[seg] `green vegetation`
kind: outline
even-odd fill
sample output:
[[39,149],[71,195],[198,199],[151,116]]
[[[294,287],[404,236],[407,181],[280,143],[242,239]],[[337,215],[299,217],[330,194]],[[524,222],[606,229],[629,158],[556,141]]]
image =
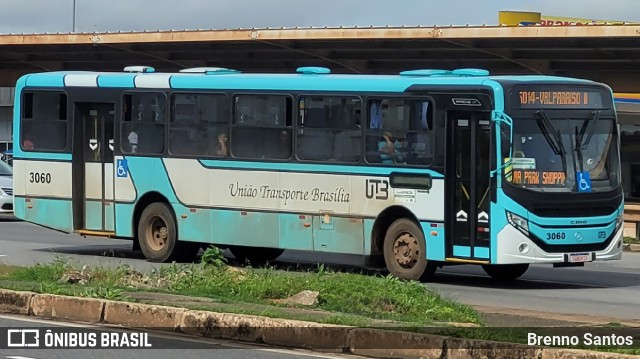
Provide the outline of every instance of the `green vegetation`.
[[623,237],[623,243],[628,244],[640,244],[640,240],[638,240],[632,237]]
[[[169,293],[195,297],[213,298],[218,303],[232,303],[244,312],[252,307],[245,304],[267,305],[281,317],[287,317],[285,308],[297,307],[325,312],[324,321],[333,313],[332,323],[341,322],[337,317],[346,316],[346,322],[355,322],[361,324],[364,319],[410,326],[443,325],[450,322],[482,324],[482,320],[479,314],[470,307],[442,297],[418,282],[403,281],[390,276],[386,277],[353,273],[333,272],[320,265],[315,271],[292,272],[267,268],[236,268],[226,266],[220,252],[216,249],[209,249],[204,253],[201,263],[185,265],[173,264],[148,273],[140,273],[127,266],[115,268],[94,268],[74,266],[67,261],[59,259],[49,264],[40,264],[30,267],[15,267],[10,270],[0,270],[0,286],[7,288],[47,293],[111,299],[124,299],[125,291]],[[307,306],[289,304],[283,300],[303,291],[318,292],[316,305]]]
[[[482,326],[481,316],[471,308],[442,297],[420,283],[403,281],[390,277],[331,271],[323,266],[307,271],[287,271],[270,268],[230,268],[217,248],[205,251],[200,263],[185,265],[172,264],[148,273],[137,272],[127,265],[115,268],[76,266],[64,259],[58,259],[51,263],[28,267],[0,266],[0,287],[45,293],[130,301],[140,301],[151,304],[177,305],[191,309],[255,315],[364,327],[375,327],[426,333],[462,338],[526,344],[528,328],[490,328]],[[306,290],[318,292],[317,303],[310,306],[290,304],[283,299]],[[640,349],[596,348],[580,346],[575,348],[630,354],[640,354]],[[602,328],[624,328],[620,323],[609,323]],[[559,335],[551,328],[547,328],[548,335]],[[478,327],[460,327],[469,324]]]
[[[182,265],[172,264],[148,273],[137,272],[128,266],[113,268],[99,267],[95,268],[74,266],[68,260],[58,259],[52,263],[28,267],[0,266],[0,287],[45,293],[130,301],[140,301],[151,304],[177,305],[191,309],[264,316],[364,327],[375,327],[426,333],[462,338],[526,344],[528,328],[490,328],[482,326],[481,316],[470,307],[441,297],[420,283],[403,281],[392,277],[335,272],[321,266],[312,271],[287,271],[270,268],[229,268],[218,249],[208,249],[198,264]],[[288,304],[282,300],[305,290],[318,292],[317,304],[310,306]],[[640,349],[596,348],[576,347],[580,349],[589,349],[629,354],[640,354]],[[620,323],[609,323],[603,328],[623,328]],[[472,328],[447,325],[464,323],[479,326]],[[559,334],[548,327],[549,334]],[[175,298],[175,294],[188,297]]]

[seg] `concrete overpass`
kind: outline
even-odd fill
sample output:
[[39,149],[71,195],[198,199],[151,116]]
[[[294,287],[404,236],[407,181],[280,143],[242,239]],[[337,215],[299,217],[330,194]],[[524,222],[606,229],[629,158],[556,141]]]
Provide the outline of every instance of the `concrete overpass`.
[[124,66],[133,64],[154,66],[158,71],[171,71],[186,67],[209,66],[228,67],[250,72],[263,71],[293,71],[297,66],[314,65],[330,67],[334,72],[353,73],[396,73],[402,70],[418,68],[450,68],[473,67],[485,68],[496,74],[515,73],[532,73],[562,75],[592,79],[610,84],[616,92],[640,92],[640,87],[634,79],[640,74],[640,25],[594,25],[590,26],[557,26],[553,27],[527,26],[403,27],[256,29],[133,32],[125,33],[14,34],[0,35],[0,86],[11,86],[19,76],[27,72],[59,70],[121,70]]

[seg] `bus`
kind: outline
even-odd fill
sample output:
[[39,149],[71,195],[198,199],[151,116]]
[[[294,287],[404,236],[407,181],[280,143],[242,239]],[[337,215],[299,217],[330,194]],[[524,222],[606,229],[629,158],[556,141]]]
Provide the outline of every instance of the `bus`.
[[604,84],[578,79],[530,75],[494,76],[484,69],[415,69],[389,75],[338,74],[325,67],[301,67],[289,73],[250,73],[224,68],[191,68],[165,74],[147,66],[129,66],[121,72],[53,72],[26,74],[17,81],[14,120],[14,205],[17,218],[66,233],[127,239],[151,262],[192,261],[203,246],[227,247],[236,258],[256,262],[273,261],[286,250],[355,255],[367,266],[378,265],[400,279],[417,280],[430,278],[438,268],[450,264],[478,264],[494,279],[513,280],[523,275],[531,264],[546,264],[556,267],[584,266],[588,262],[621,259],[623,201],[619,153],[619,128],[611,89]]

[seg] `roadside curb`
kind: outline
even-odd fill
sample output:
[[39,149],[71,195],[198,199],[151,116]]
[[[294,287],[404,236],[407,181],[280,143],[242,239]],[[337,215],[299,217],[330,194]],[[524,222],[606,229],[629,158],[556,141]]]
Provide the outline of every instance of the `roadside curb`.
[[640,244],[623,244],[623,251],[630,252],[640,252]]
[[0,313],[19,314],[48,319],[56,319],[96,324],[107,324],[139,329],[145,328],[183,333],[190,336],[263,343],[276,346],[352,354],[378,358],[448,358],[463,359],[512,357],[538,359],[592,358],[596,359],[637,358],[637,356],[612,353],[562,349],[555,349],[481,340],[457,338],[436,335],[369,328],[360,328],[237,314],[220,313],[165,306],[66,296],[15,291],[0,289]]

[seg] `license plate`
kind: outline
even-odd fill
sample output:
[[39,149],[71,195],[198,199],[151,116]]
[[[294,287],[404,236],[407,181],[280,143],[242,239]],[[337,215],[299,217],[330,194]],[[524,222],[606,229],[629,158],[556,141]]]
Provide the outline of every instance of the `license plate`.
[[588,253],[578,253],[576,254],[570,254],[569,257],[569,261],[570,263],[587,262],[591,261],[591,255]]

